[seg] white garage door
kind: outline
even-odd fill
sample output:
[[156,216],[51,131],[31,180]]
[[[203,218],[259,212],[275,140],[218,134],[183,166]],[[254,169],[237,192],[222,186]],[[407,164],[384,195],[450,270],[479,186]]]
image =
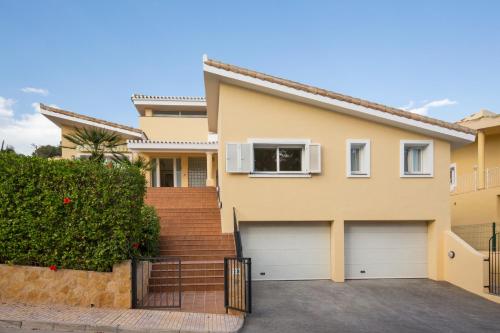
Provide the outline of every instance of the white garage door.
[[330,279],[330,223],[317,223],[313,222],[295,223],[243,223],[240,226],[244,256],[252,258],[252,278],[256,280],[293,280]]
[[389,222],[385,223],[377,222],[350,222],[345,224],[345,279],[393,278],[427,278],[427,224],[423,222]]

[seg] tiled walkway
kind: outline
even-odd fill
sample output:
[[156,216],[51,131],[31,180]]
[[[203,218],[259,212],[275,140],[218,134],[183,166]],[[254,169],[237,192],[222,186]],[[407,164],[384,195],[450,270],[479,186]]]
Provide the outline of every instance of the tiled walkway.
[[194,312],[225,314],[224,299],[224,291],[184,291],[182,299],[181,311]]
[[143,310],[122,310],[70,307],[66,306],[40,305],[36,306],[16,304],[0,304],[0,328],[8,328],[35,329],[47,331],[58,331],[113,332],[122,330],[129,332],[221,332],[237,332],[243,324],[243,317],[223,314],[211,314],[165,311]]

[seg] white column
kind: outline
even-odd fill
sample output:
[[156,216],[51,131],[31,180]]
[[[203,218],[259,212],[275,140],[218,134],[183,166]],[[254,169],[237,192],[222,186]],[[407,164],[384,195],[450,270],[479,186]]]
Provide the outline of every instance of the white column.
[[208,152],[206,153],[207,173],[206,185],[207,187],[211,187],[215,186],[215,181],[213,177],[213,154],[212,152]]

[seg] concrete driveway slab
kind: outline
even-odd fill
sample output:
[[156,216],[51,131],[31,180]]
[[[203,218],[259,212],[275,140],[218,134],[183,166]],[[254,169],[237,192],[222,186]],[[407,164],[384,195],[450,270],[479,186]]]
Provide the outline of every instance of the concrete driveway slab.
[[477,296],[445,282],[437,282],[425,279],[386,279],[382,280],[353,280],[342,283],[335,283],[327,280],[307,281],[263,281],[253,282],[253,313],[247,317],[242,333],[262,332],[306,332],[310,333],[317,332],[439,332],[500,332],[500,305]]

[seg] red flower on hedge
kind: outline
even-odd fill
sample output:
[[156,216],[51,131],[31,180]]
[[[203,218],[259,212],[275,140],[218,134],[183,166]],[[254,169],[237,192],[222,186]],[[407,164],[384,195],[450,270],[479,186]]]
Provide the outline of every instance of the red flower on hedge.
[[140,246],[140,244],[138,243],[133,243],[132,246],[134,249],[138,249]]
[[52,271],[57,271],[57,266],[56,265],[52,265],[48,267],[50,268],[49,269]]
[[69,197],[65,197],[63,200],[63,202],[65,205],[71,203],[71,199]]

